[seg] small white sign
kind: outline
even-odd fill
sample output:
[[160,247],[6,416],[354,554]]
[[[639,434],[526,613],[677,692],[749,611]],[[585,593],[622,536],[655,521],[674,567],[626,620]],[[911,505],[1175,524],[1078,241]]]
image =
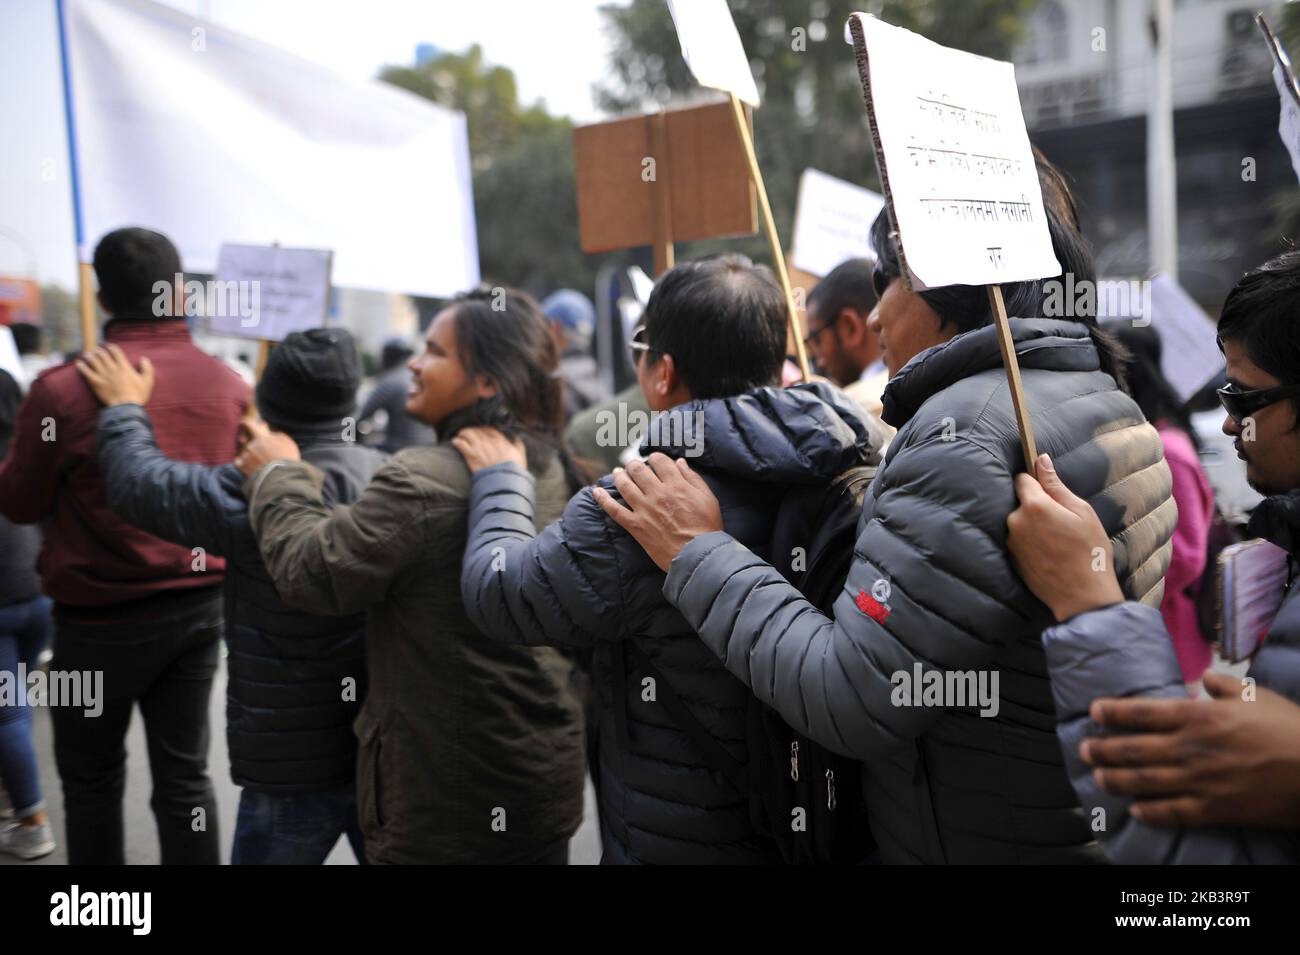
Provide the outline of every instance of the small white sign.
[[914,33],[866,15],[853,14],[849,30],[859,29],[865,45],[858,54],[880,176],[899,236],[900,253],[911,288],[922,289],[956,284],[981,285],[1029,280],[1058,275],[1061,270],[1052,249],[1035,162],[1026,131],[1012,64],[940,46]]
[[1161,274],[1153,277],[1149,299],[1150,313],[1147,317],[1161,338],[1161,366],[1167,380],[1184,403],[1207,383],[1226,363],[1218,346],[1216,326],[1185,290],[1169,276]]
[[215,333],[279,341],[293,332],[323,326],[327,314],[332,253],[327,250],[286,248],[275,246],[222,244],[213,289],[208,290],[207,303],[211,330]]
[[675,25],[684,58],[693,76],[703,86],[735,94],[741,100],[755,107],[761,104],[748,60],[734,22],[724,0],[666,0]]
[[799,187],[793,239],[792,260],[795,267],[820,278],[846,260],[857,258],[875,259],[869,237],[872,224],[885,205],[884,196],[809,167],[802,174]]

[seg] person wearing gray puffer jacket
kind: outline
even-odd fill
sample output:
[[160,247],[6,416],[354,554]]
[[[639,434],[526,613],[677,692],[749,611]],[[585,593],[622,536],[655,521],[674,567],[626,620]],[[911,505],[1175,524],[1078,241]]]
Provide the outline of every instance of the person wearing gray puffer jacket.
[[[749,691],[696,640],[692,627],[662,597],[663,576],[635,541],[608,519],[587,489],[570,500],[560,521],[538,532],[534,524],[533,481],[517,463],[492,463],[458,441],[474,475],[461,586],[466,614],[484,634],[498,641],[591,649],[598,720],[598,764],[595,768],[605,863],[709,864],[781,862],[775,842],[751,823],[748,793],[736,790],[663,702],[673,692],[694,718],[743,766],[747,764],[746,719]],[[727,530],[760,553],[768,553],[776,511],[792,488],[827,485],[850,469],[877,464],[881,430],[848,397],[824,382],[783,389],[759,384],[777,380],[784,356],[786,306],[769,273],[734,255],[679,266],[662,277],[648,304],[638,374],[652,407],[665,412],[652,424],[640,450],[690,460],[719,499]]]
[[[1012,479],[1025,463],[997,340],[982,289],[962,287],[914,292],[905,287],[884,213],[872,229],[880,301],[873,321],[891,377],[883,397],[885,422],[899,429],[864,501],[851,568],[830,617],[818,612],[765,561],[708,518],[708,504],[682,486],[673,487],[672,507],[645,469],[632,470],[619,486],[638,485],[631,512],[605,507],[668,571],[664,594],[727,667],[800,733],[861,762],[870,825],[885,863],[1052,863],[1105,861],[1067,777],[1059,747],[1041,634],[1052,618],[1015,575],[1005,549],[1005,520],[1017,502]],[[1130,597],[1158,607],[1176,513],[1159,437],[1105,369],[1114,365],[1105,338],[1083,321],[1015,319],[1010,323],[1038,446],[1052,452],[1070,481],[1096,507],[1113,542],[1117,576]],[[1074,227],[1047,205],[1058,259],[1084,279],[1091,271]],[[1004,286],[1010,314],[1037,314],[1044,296],[1041,282]]]

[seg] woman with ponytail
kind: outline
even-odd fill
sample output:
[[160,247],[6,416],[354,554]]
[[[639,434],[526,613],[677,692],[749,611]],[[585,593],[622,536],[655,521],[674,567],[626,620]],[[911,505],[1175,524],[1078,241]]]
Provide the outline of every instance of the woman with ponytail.
[[[500,288],[466,294],[452,301],[430,324],[423,351],[409,362],[413,378],[406,410],[437,429],[441,445],[406,449],[393,457],[351,507],[325,508],[319,472],[298,460],[297,447],[284,435],[258,429],[237,459],[264,561],[283,600],[308,612],[327,614],[367,613],[369,690],[359,718],[358,806],[369,860],[383,863],[565,863],[569,838],[581,822],[584,757],[581,706],[570,685],[571,662],[554,649],[505,646],[481,638],[467,618],[458,592],[471,482],[464,460],[448,443],[467,425],[493,425],[524,444],[544,520],[555,520],[583,478],[562,445],[563,389],[554,342],[537,303],[521,292]],[[286,758],[311,759],[310,753],[286,753]]]

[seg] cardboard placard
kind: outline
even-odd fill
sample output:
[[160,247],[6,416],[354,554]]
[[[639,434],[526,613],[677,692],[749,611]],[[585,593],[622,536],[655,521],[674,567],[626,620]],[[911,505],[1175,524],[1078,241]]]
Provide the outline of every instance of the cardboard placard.
[[822,278],[843,261],[856,258],[875,259],[869,238],[871,227],[886,202],[881,194],[808,167],[801,176],[796,210],[791,261],[795,269]]
[[1053,254],[1037,172],[1022,113],[1012,65],[943,46],[867,15],[853,14],[848,23],[865,95],[880,178],[889,205],[905,277],[912,289],[1014,282],[1059,275],[1061,269]]
[[[757,231],[756,197],[744,150],[737,137],[729,103],[718,103],[578,127],[574,131],[581,248],[589,254],[654,244],[753,234]],[[656,233],[656,198],[660,190],[667,192],[667,235]],[[655,123],[662,122],[663,147],[655,148]]]
[[666,0],[675,25],[684,59],[693,76],[703,86],[734,94],[742,101],[754,107],[761,105],[749,63],[733,19],[724,0]]
[[323,326],[328,309],[332,253],[326,250],[231,244],[223,244],[220,249],[216,274],[210,296],[223,303],[210,318],[210,329],[216,333],[280,342],[292,332]]

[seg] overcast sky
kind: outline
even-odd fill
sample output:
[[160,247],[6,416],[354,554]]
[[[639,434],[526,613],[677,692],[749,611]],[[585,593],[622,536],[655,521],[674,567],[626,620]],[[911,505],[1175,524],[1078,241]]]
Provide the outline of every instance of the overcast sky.
[[[478,41],[487,59],[515,71],[523,101],[544,100],[550,111],[586,121],[598,117],[590,91],[605,69],[608,45],[601,29],[595,0],[238,0],[163,0],[165,4],[252,36],[356,78],[371,78],[385,64],[411,64],[418,43],[427,42],[442,50],[459,51]],[[54,0],[0,0],[0,274],[29,274],[71,287],[75,280],[75,256]],[[38,173],[44,168],[56,168],[59,174],[44,180]]]

